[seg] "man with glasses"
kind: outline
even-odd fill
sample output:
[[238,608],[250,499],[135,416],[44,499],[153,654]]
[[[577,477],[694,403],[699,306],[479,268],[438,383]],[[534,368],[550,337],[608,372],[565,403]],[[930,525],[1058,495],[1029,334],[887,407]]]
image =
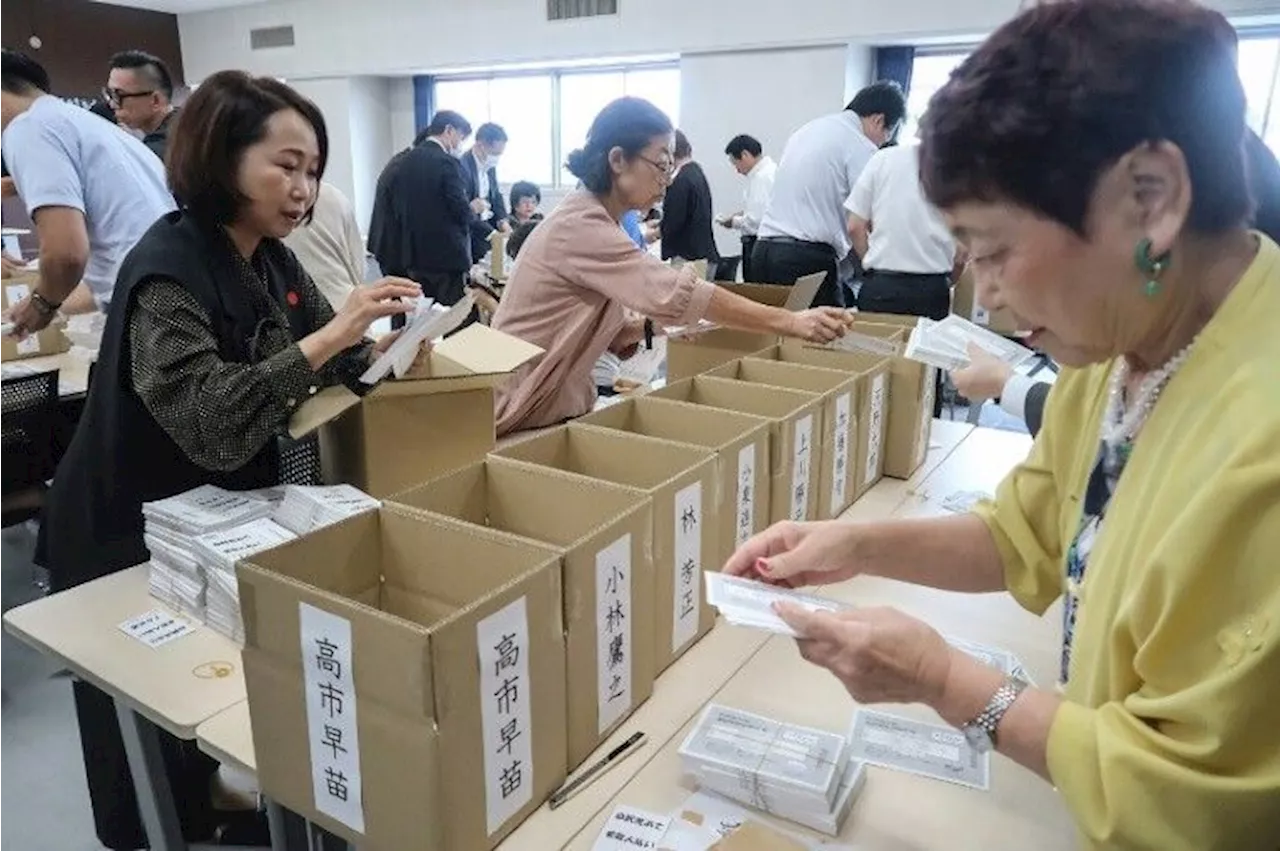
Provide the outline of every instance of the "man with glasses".
[[39,242],[40,280],[29,295],[9,311],[15,334],[21,337],[43,329],[83,278],[100,310],[108,311],[119,265],[147,229],[160,217],[174,208],[174,201],[166,186],[162,164],[139,141],[82,108],[50,95],[50,80],[43,67],[25,55],[5,49],[2,53],[2,81],[0,85],[0,124],[4,157],[19,195],[33,221]]
[[113,110],[119,124],[142,134],[142,142],[163,161],[169,132],[178,112],[172,104],[173,86],[171,76],[164,62],[155,56],[140,50],[129,50],[115,54],[110,61],[110,72],[107,85],[102,92],[103,99]]
[[864,167],[882,144],[893,138],[905,117],[906,105],[902,88],[892,81],[880,81],[862,89],[840,113],[822,116],[799,128],[788,141],[776,171],[773,193],[762,221],[752,257],[752,270],[757,282],[791,285],[801,276],[825,271],[826,277],[815,298],[814,305],[846,307],[851,300],[838,279],[837,264],[851,249],[844,204]]

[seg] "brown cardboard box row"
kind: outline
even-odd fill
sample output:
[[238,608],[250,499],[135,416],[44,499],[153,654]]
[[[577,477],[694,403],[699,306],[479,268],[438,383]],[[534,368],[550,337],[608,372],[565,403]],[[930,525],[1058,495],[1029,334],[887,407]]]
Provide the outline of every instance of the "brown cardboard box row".
[[[69,350],[70,342],[60,328],[51,326],[20,342],[7,335],[0,338],[0,361],[7,362],[27,358],[59,354]],[[38,274],[27,273],[4,280],[0,290],[3,310],[5,314],[14,305],[26,298],[39,282]]]

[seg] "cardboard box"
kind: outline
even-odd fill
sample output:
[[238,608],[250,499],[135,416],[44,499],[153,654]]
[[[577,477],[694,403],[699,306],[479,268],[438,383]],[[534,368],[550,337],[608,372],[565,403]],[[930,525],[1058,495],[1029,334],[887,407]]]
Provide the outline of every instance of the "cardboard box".
[[[736,359],[780,342],[778,335],[715,327],[701,330],[693,328],[686,332],[672,335],[668,338],[667,380],[672,382],[698,375]],[[750,283],[717,284],[736,294],[762,304],[794,311],[804,310],[810,306],[824,278],[822,273],[799,278],[793,286]]]
[[387,501],[520,537],[560,551],[563,567],[563,615],[566,631],[569,771],[574,771],[605,738],[651,695],[655,675],[653,634],[655,579],[652,558],[652,501],[642,492],[597,480],[585,480],[552,469],[519,464],[493,456],[392,497]]
[[844,372],[766,359],[744,358],[710,371],[707,375],[820,394],[823,403],[820,450],[814,452],[814,462],[819,470],[817,493],[817,519],[837,518],[855,500],[855,459],[858,442],[858,417],[855,403],[859,378]]
[[701,446],[716,451],[720,499],[719,512],[733,514],[734,522],[720,524],[722,538],[716,563],[722,563],[752,535],[766,528],[769,523],[770,490],[769,421],[763,417],[641,395],[579,418],[578,423]]
[[810,497],[819,484],[818,454],[823,400],[817,394],[760,385],[728,379],[700,376],[681,381],[652,392],[649,396],[751,414],[770,420],[770,523],[786,520],[811,520],[817,518],[817,500]]
[[[70,349],[70,341],[56,324],[50,326],[20,342],[7,335],[0,337],[0,363],[34,357],[53,355],[64,353]],[[0,290],[0,298],[5,312],[29,296],[39,283],[39,274],[27,273],[3,280]]]
[[362,398],[341,386],[326,388],[299,407],[290,422],[290,433],[295,439],[319,429],[325,483],[349,483],[380,499],[482,458],[495,444],[493,386],[507,379],[511,371],[541,353],[542,349],[478,323],[434,345],[422,370],[402,378],[385,380]]
[[966,269],[954,286],[952,298],[952,312],[1000,334],[1011,334],[1018,330],[1016,322],[1010,312],[1005,309],[989,311],[982,307],[977,300],[974,276],[971,270]]
[[280,803],[366,851],[445,848],[472,851],[491,850],[562,783],[566,775],[566,696],[559,552],[398,507],[384,506],[252,557],[237,567],[246,635],[243,661],[261,789]]
[[716,562],[723,533],[718,524],[732,522],[733,517],[716,513],[719,501],[714,453],[696,446],[572,424],[498,449],[494,455],[639,489],[652,498],[653,522],[652,552],[655,569],[655,665],[661,673],[713,626],[715,616],[701,589],[701,572],[722,566]]
[[[930,442],[937,386],[937,369],[899,355],[890,358],[891,370],[890,401],[885,450],[884,475],[908,480],[924,462]],[[850,330],[856,334],[867,335],[895,343],[904,342],[909,331],[905,325],[909,321],[913,327],[916,317],[881,314],[860,314]],[[875,322],[866,321],[866,317],[875,317]]]
[[862,352],[850,352],[808,345],[798,342],[788,342],[760,352],[756,357],[806,365],[839,371],[851,376],[858,376],[858,439],[855,457],[855,499],[861,496],[883,477],[885,435],[890,403],[889,396],[889,359]]

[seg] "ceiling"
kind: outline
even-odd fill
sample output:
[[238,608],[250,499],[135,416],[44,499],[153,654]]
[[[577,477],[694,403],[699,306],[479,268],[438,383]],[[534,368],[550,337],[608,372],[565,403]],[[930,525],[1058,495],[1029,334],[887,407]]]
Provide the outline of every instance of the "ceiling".
[[178,14],[205,11],[236,6],[249,5],[263,0],[93,0],[93,2],[107,2],[115,5],[131,7]]

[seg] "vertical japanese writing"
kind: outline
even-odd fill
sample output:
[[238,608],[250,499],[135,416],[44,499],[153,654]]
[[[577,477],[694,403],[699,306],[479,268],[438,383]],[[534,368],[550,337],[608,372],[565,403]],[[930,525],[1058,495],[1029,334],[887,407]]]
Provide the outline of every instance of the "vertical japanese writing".
[[756,445],[753,441],[738,452],[737,475],[736,530],[735,545],[740,546],[748,540],[755,530],[754,504],[755,496],[755,477]]
[[480,670],[480,692],[485,780],[485,803],[488,835],[493,835],[531,799],[533,774],[531,710],[532,695],[529,674],[529,634],[526,599],[521,597],[502,609],[479,621],[477,625],[477,648]]
[[596,554],[596,637],[598,716],[598,732],[602,734],[630,709],[632,701],[632,686],[631,534],[626,534]]
[[846,506],[848,499],[848,479],[851,468],[849,461],[850,434],[856,434],[856,421],[852,415],[852,403],[851,394],[845,393],[837,398],[835,412],[835,430],[832,469],[831,509],[834,515]]
[[364,832],[362,785],[350,621],[300,601],[299,614],[301,661],[303,668],[314,803],[316,809],[360,833]]
[[936,368],[926,366],[922,371],[921,405],[920,422],[913,461],[915,465],[922,463],[928,450],[936,395]]
[[793,458],[791,503],[790,518],[795,521],[803,521],[807,519],[809,503],[809,481],[811,472],[813,432],[813,415],[809,414],[796,421],[793,436]]
[[885,422],[885,375],[882,371],[874,377],[870,394],[868,420],[867,452],[863,483],[870,483],[877,479],[881,469],[881,452]]
[[677,652],[697,635],[700,616],[702,558],[702,484],[699,480],[676,493],[674,501],[673,602],[672,652]]

